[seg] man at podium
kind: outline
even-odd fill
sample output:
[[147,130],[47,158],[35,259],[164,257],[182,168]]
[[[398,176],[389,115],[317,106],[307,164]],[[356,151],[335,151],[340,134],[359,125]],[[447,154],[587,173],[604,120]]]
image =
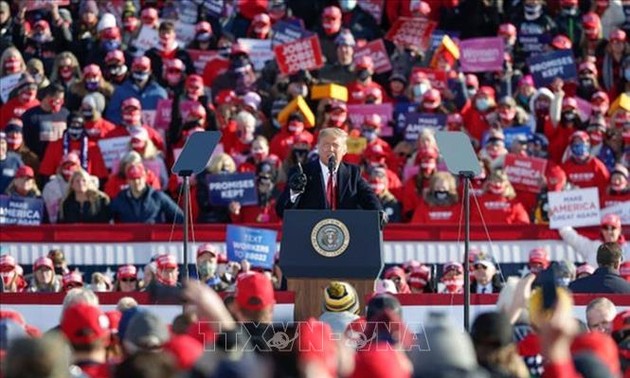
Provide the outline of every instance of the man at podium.
[[381,210],[380,202],[367,182],[363,179],[357,166],[341,162],[347,151],[347,133],[340,128],[325,128],[319,132],[317,147],[319,154],[319,159],[308,163],[303,166],[299,165],[291,170],[287,186],[277,202],[276,209],[278,215],[282,217],[285,209],[350,209]]

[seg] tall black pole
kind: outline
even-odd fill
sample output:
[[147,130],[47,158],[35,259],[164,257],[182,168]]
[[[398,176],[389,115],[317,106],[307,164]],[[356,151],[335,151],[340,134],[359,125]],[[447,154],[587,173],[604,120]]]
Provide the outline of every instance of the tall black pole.
[[189,209],[190,193],[189,182],[190,172],[183,172],[182,177],[183,175],[184,195],[184,221],[183,244],[184,273],[184,275],[181,281],[186,282],[189,278],[188,255],[188,244],[189,222]]
[[475,175],[469,171],[465,171],[459,174],[463,178],[464,188],[465,235],[464,244],[465,249],[464,258],[464,328],[468,333],[470,330],[470,269],[469,254],[470,232],[470,195],[469,191],[470,181]]

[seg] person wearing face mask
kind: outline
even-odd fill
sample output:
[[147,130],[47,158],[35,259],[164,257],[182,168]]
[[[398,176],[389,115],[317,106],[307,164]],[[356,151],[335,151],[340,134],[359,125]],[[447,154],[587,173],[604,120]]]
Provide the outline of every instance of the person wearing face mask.
[[342,13],[342,27],[350,30],[355,37],[355,38],[367,41],[371,41],[382,37],[382,33],[381,29],[376,22],[373,16],[361,8],[358,4],[357,0],[339,0],[339,7]]
[[439,90],[432,88],[425,92],[423,96],[418,110],[422,113],[437,114],[442,114],[447,115],[448,111],[445,107],[442,102],[442,97]]
[[80,111],[85,121],[84,125],[88,138],[93,141],[97,141],[105,137],[105,135],[115,129],[115,125],[102,117],[102,113],[105,107],[106,101],[104,96],[97,92],[88,94],[84,97],[81,103]]
[[[232,40],[225,35],[221,35],[218,39],[216,48],[218,53],[215,58],[206,63],[202,75],[204,81],[204,85],[210,88],[213,84],[215,79],[226,73],[230,67],[230,54],[232,50]],[[212,92],[216,94],[217,92]]]
[[[216,76],[212,82],[211,89],[211,93],[219,93],[226,89],[234,90],[238,94],[243,94],[249,91],[257,92],[257,76],[247,48],[239,43],[235,43],[232,47],[229,56],[227,70],[221,74]],[[224,68],[220,64],[218,68]]]
[[397,223],[402,222],[401,205],[397,198],[390,192],[389,187],[388,173],[386,167],[372,167],[369,172],[368,183],[376,195],[384,212],[387,214],[389,223]]
[[[179,46],[176,40],[176,33],[174,24],[169,21],[161,22],[158,29],[159,37],[159,42],[156,47],[149,49],[145,54],[150,60],[153,72],[160,73],[164,72],[163,66],[168,60],[179,59],[184,65],[186,74],[190,75],[195,73],[195,68],[188,52],[183,48]],[[160,76],[157,79],[162,86],[167,86],[167,81]]]
[[268,13],[260,13],[256,14],[252,20],[247,32],[247,38],[262,40],[268,39],[270,38],[271,24],[271,19]]
[[162,74],[163,84],[168,93],[168,97],[172,99],[180,96],[184,92],[185,74],[184,72],[185,68],[183,62],[179,59],[176,58],[165,62],[163,66],[163,70]]
[[213,34],[213,29],[210,23],[206,21],[201,21],[196,24],[195,29],[195,36],[193,40],[188,44],[188,49],[200,50],[205,51],[212,50],[216,50],[218,46],[217,44],[218,40],[214,33]]
[[594,12],[587,12],[582,17],[582,21],[584,33],[584,37],[581,46],[580,45],[581,50],[579,55],[583,57],[600,55],[599,50],[601,47],[601,40],[603,36],[600,17]]
[[561,8],[555,19],[555,21],[558,27],[558,32],[563,35],[567,36],[572,43],[572,47],[575,55],[578,56],[583,37],[582,16],[581,12],[578,6],[578,0],[561,0],[560,3]]
[[[387,162],[392,159],[392,154],[387,154],[385,148],[379,144],[370,144],[364,149],[362,156],[361,155],[355,163],[360,164],[363,178],[369,181],[372,170],[377,169],[384,170],[387,180],[387,190],[397,198],[402,198],[402,193],[403,185],[397,173],[389,167],[396,167]],[[347,161],[344,156],[344,161],[354,163],[354,161]]]
[[197,267],[198,279],[203,282],[217,292],[225,292],[230,286],[229,280],[224,280],[224,272],[219,272],[219,262],[227,261],[227,256],[221,253],[213,246],[209,243],[199,245],[197,252],[196,263]]
[[51,259],[45,256],[41,256],[34,261],[33,268],[33,273],[31,281],[28,288],[28,292],[51,293],[59,292],[61,289],[61,281],[58,276],[55,275],[53,263]]
[[368,55],[361,57],[355,66],[356,80],[346,85],[348,92],[348,104],[360,104],[365,102],[365,93],[368,88],[378,88],[382,93],[383,88],[377,83],[372,80],[372,76],[374,73],[374,66],[372,58]]
[[529,224],[530,220],[529,216],[523,205],[517,198],[516,193],[509,180],[505,172],[501,170],[494,170],[490,175],[484,184],[484,192],[479,200],[480,210],[474,209],[471,212],[471,224],[510,224]]
[[49,143],[54,142],[61,139],[66,126],[67,119],[69,115],[68,109],[64,107],[64,88],[58,84],[53,83],[42,92],[44,97],[39,105],[31,108],[22,114],[22,119],[24,126],[24,138],[26,146],[33,151],[41,160]]
[[460,221],[461,206],[454,176],[447,172],[436,172],[429,181],[428,190],[424,191],[423,195],[423,199],[413,211],[413,215],[410,222],[414,224],[456,224]]
[[426,148],[420,146],[415,159],[415,165],[418,169],[418,173],[408,178],[404,183],[402,194],[403,219],[409,219],[413,216],[413,212],[418,208],[423,200],[423,195],[433,176],[437,171],[437,161],[439,153],[436,145]]
[[224,151],[233,157],[238,164],[244,161],[251,148],[251,145],[255,137],[256,127],[257,120],[253,114],[242,109],[235,117],[236,127],[235,133],[231,136],[228,137],[224,136]]
[[143,124],[142,117],[142,106],[139,100],[134,97],[130,97],[121,102],[120,111],[122,118],[121,123],[111,131],[107,133],[103,139],[113,138],[130,135],[134,128],[142,128],[147,131],[150,139],[159,150],[164,151],[165,147],[164,141],[161,135],[153,127]]
[[107,81],[114,85],[120,85],[127,79],[128,75],[128,69],[126,63],[125,55],[122,51],[117,49],[111,51],[106,54],[104,62],[105,62],[104,76]]
[[26,72],[31,75],[37,86],[37,90],[40,90],[50,85],[50,80],[46,76],[44,69],[43,63],[38,58],[34,58],[29,60],[26,66]]
[[49,144],[43,157],[39,172],[44,183],[50,175],[54,175],[63,157],[70,152],[75,152],[79,157],[84,170],[104,181],[108,176],[108,171],[105,165],[100,148],[96,142],[89,140],[85,131],[85,120],[80,112],[72,112],[67,119],[67,128],[64,132],[62,138]]
[[630,201],[630,191],[628,170],[623,164],[616,164],[612,170],[609,184],[605,193],[600,199],[601,209],[623,204]]
[[166,167],[162,153],[158,150],[150,139],[147,130],[143,128],[133,128],[130,133],[131,139],[129,143],[129,149],[135,151],[141,156],[143,165],[149,170],[150,170],[159,178],[161,187],[167,187],[169,175],[169,173]]
[[549,137],[549,154],[550,160],[557,162],[562,161],[562,157],[568,146],[572,134],[577,130],[582,129],[582,122],[578,113],[578,107],[576,99],[572,97],[564,97],[562,101],[560,119],[558,123],[558,126],[551,130],[545,130],[545,134]]
[[0,77],[4,77],[16,74],[24,73],[26,70],[26,66],[25,61],[22,56],[21,52],[14,47],[10,47],[1,53],[0,58]]
[[56,57],[52,70],[49,76],[51,83],[59,83],[67,90],[77,81],[81,79],[81,68],[75,55],[70,52],[67,51],[59,53]]
[[[609,170],[612,170],[616,163],[616,159],[614,151],[608,144],[608,124],[605,118],[601,115],[597,116],[592,116],[586,130],[590,138],[591,145],[590,150],[591,155],[595,156],[604,163]],[[565,152],[565,157],[567,156]]]
[[8,151],[7,144],[7,137],[4,132],[0,131],[0,193],[4,193],[11,182],[19,168],[24,165],[19,155],[13,152]]
[[581,98],[587,101],[590,101],[594,94],[600,90],[600,86],[597,78],[598,72],[596,65],[591,60],[586,60],[579,65],[578,74],[578,86],[576,91],[576,95]]
[[495,97],[495,91],[492,87],[486,86],[482,86],[471,100],[471,102],[464,106],[461,112],[466,127],[471,137],[477,140],[482,140],[482,135],[490,126],[487,119],[487,115],[493,111],[496,106]]
[[[103,191],[111,198],[115,198],[120,192],[128,187],[126,172],[128,167],[135,164],[142,164],[142,157],[135,151],[131,150],[121,157],[120,162],[112,169],[113,173],[108,177]],[[146,170],[146,184],[156,190],[161,190],[162,188],[158,177],[150,170]]]
[[39,171],[40,162],[37,156],[24,144],[23,133],[23,124],[21,120],[17,119],[11,119],[4,130],[6,136],[7,152],[18,154],[25,165],[32,167],[35,171]]
[[208,183],[212,175],[221,174],[228,174],[236,172],[236,164],[233,158],[229,155],[225,153],[221,153],[212,157],[209,164],[206,169],[197,175],[196,179],[199,184],[197,186],[196,199],[199,210],[199,215],[197,221],[200,223],[230,223],[230,216],[228,206],[223,206],[215,205],[210,202],[209,187]]
[[335,40],[339,34],[341,27],[341,21],[342,15],[341,10],[336,6],[332,5],[325,8],[322,13],[320,21],[321,23],[316,26],[315,30],[319,37],[322,53],[328,63],[334,63],[337,61],[337,57]]
[[24,74],[20,79],[14,91],[16,95],[8,100],[4,105],[0,106],[0,130],[4,129],[10,119],[19,118],[28,110],[41,104],[40,103],[36,96],[38,90],[34,79],[28,74]]
[[440,293],[447,294],[462,294],[464,291],[464,269],[461,263],[457,262],[449,262],[443,265],[442,277],[440,279],[440,286],[442,286]]
[[270,153],[270,149],[268,140],[264,136],[260,135],[255,137],[254,141],[252,143],[250,154],[245,161],[238,166],[237,171],[240,172],[256,172],[260,164],[270,164],[274,169],[278,169],[282,161],[275,155]]
[[[26,61],[36,57],[43,62],[45,68],[45,72],[51,72],[52,68],[57,52],[67,50],[66,44],[64,40],[56,38],[48,21],[42,19],[34,23],[30,34],[26,36],[23,26],[20,28],[22,32],[18,32],[16,45],[20,50]],[[53,27],[57,30],[57,26],[53,24]]]
[[121,111],[120,113],[122,102],[131,97],[137,98],[140,102],[142,110],[156,110],[158,101],[162,99],[167,99],[168,95],[164,87],[159,84],[152,78],[151,62],[148,57],[142,56],[134,58],[131,68],[131,73],[128,78],[122,84],[117,86],[108,104],[104,117],[111,122],[115,124],[122,124]]
[[409,84],[406,91],[407,96],[410,101],[419,105],[422,101],[422,97],[427,91],[431,89],[431,84],[425,72],[417,71],[413,71],[410,76],[409,80]]
[[181,287],[181,283],[178,282],[179,274],[179,269],[176,257],[169,254],[163,254],[158,256],[156,260],[157,268],[156,279],[151,281],[151,283],[142,290],[150,292],[155,287]]
[[382,124],[382,119],[377,113],[366,115],[360,128],[361,137],[365,138],[367,143],[365,149],[353,154],[349,153],[344,157],[344,161],[357,164],[361,161],[361,155],[367,152],[368,147],[380,146],[380,150],[387,158],[388,162],[393,162],[392,149],[388,143],[379,137]]
[[589,135],[585,132],[581,131],[577,131],[571,136],[569,148],[570,149],[569,158],[561,165],[563,169],[567,174],[569,182],[579,188],[597,187],[601,197],[604,193],[610,179],[610,175],[608,169],[604,163],[590,153],[590,148],[591,144]]
[[532,95],[529,101],[529,108],[531,111],[531,116],[534,123],[535,121],[535,133],[547,136],[553,135],[559,118],[557,113],[559,99],[552,91],[547,88],[540,88]]
[[70,88],[66,101],[67,108],[72,111],[79,109],[82,100],[87,94],[97,92],[103,95],[108,100],[111,98],[114,92],[114,87],[104,79],[100,67],[95,64],[91,64],[84,67],[83,72],[83,78],[73,84]]
[[601,58],[602,83],[602,87],[613,99],[623,92],[624,80],[630,79],[630,71],[627,79],[625,76],[625,60],[629,49],[627,43],[626,32],[620,29],[616,28],[609,33],[603,58]]
[[310,147],[313,143],[313,135],[309,132],[305,130],[304,118],[300,112],[293,112],[288,118],[287,123],[283,127],[280,132],[275,135],[271,140],[269,149],[271,154],[276,155],[280,160],[284,161],[290,154],[291,150],[297,139],[305,141]]
[[325,83],[336,83],[342,85],[346,85],[356,79],[356,73],[353,69],[354,50],[356,43],[353,35],[348,29],[342,29],[335,39],[337,61],[327,62],[323,68],[319,71],[319,80]]
[[47,182],[43,188],[42,195],[49,217],[50,223],[57,223],[58,215],[61,202],[68,191],[71,176],[78,170],[81,169],[81,162],[78,154],[74,152],[70,152],[62,158],[54,176]]
[[276,172],[274,165],[267,162],[261,162],[256,169],[256,186],[258,197],[258,204],[243,206],[238,202],[234,202],[230,203],[229,207],[231,222],[235,224],[244,223],[278,223],[281,221],[276,212],[276,199],[279,194],[275,188]]
[[525,62],[531,55],[544,52],[547,42],[551,40],[553,36],[557,34],[557,25],[549,15],[541,0],[524,0],[520,12],[516,13],[514,19],[510,21],[515,25],[518,32],[517,42],[515,46],[515,61],[520,62]]
[[[83,52],[77,52],[79,59],[83,66],[92,64],[101,65],[105,57],[109,52],[122,49],[121,35],[120,28],[117,27],[114,20],[108,21],[102,26],[103,20],[101,21],[98,32],[98,38],[96,43],[87,50]],[[105,14],[110,16],[114,17],[110,14]]]

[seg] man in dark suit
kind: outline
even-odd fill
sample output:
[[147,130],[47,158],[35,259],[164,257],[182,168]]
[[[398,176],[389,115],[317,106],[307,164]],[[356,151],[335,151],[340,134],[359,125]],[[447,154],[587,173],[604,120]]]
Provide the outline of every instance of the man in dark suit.
[[499,293],[503,287],[503,283],[501,277],[491,256],[483,252],[479,252],[475,257],[473,264],[474,269],[473,274],[475,279],[470,286],[470,292],[474,294],[482,294]]
[[278,201],[276,207],[277,214],[282,217],[285,209],[350,209],[381,210],[380,202],[367,182],[363,179],[357,166],[341,162],[347,151],[347,133],[339,128],[325,128],[320,131],[317,146],[319,154],[319,159],[308,163],[302,168],[301,164],[290,172],[288,184]]
[[618,242],[608,242],[600,245],[597,251],[597,259],[598,267],[592,275],[578,279],[569,285],[569,289],[575,293],[601,293],[624,294],[630,294],[630,284],[619,276],[619,269],[622,258],[622,249]]

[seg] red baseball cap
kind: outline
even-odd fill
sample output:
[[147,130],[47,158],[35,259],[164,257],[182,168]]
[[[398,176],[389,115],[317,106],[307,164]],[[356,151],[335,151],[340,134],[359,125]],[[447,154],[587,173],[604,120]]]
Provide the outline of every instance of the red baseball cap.
[[137,269],[134,265],[128,264],[127,265],[123,265],[118,268],[117,270],[116,277],[117,279],[126,278],[137,278]]
[[126,178],[129,179],[136,179],[140,178],[145,177],[146,173],[146,172],[143,165],[139,163],[138,164],[134,164],[129,166],[126,171]]
[[625,31],[616,28],[611,31],[609,35],[609,40],[612,41],[620,41],[625,42],[626,40],[626,35]]
[[553,38],[551,45],[555,48],[559,50],[568,50],[572,48],[572,42],[567,36],[560,34]]
[[611,226],[617,229],[621,228],[621,220],[619,216],[619,215],[610,213],[612,214],[608,214],[603,217],[601,222],[601,226]]
[[197,258],[205,253],[209,253],[216,257],[217,255],[218,257],[219,253],[213,245],[209,243],[205,243],[205,244],[200,245],[197,250]]
[[271,281],[263,273],[255,272],[250,272],[239,276],[236,283],[236,303],[242,308],[251,311],[258,311],[275,304],[274,290]]
[[578,107],[577,101],[575,98],[571,97],[565,97],[562,102],[562,110],[564,110],[568,108],[577,109]]
[[619,275],[627,281],[630,282],[630,261],[625,261],[620,264],[619,273]]
[[365,55],[360,58],[356,64],[356,68],[361,68],[369,70],[373,70],[374,66],[373,60],[372,59],[369,55]]
[[63,275],[62,280],[62,287],[65,288],[69,285],[72,284],[80,284],[80,286],[83,286],[83,279],[81,273],[80,273],[76,271],[72,271]]
[[24,165],[23,165],[16,170],[15,174],[15,178],[23,178],[27,177],[29,178],[33,178],[35,177],[34,170],[30,166]]
[[630,310],[625,310],[625,311],[618,313],[613,320],[612,325],[612,333],[613,335],[618,332],[630,329]]
[[178,264],[175,256],[168,254],[163,254],[165,255],[160,255],[157,259],[157,268],[161,270],[163,269],[172,268],[177,268]]
[[150,7],[149,8],[145,8],[141,13],[141,19],[143,23],[151,23],[155,22],[158,18],[158,12],[156,8]]
[[234,103],[237,98],[236,94],[233,90],[229,90],[225,89],[225,90],[220,91],[215,98],[215,104],[218,106],[231,103]]
[[102,74],[101,70],[99,66],[95,64],[92,64],[85,66],[83,70],[83,74],[84,76],[88,76],[88,75],[100,77]]
[[129,97],[122,102],[121,107],[123,110],[127,108],[132,107],[136,109],[142,109],[140,101],[137,98],[133,97]]
[[33,271],[37,271],[39,269],[43,267],[46,267],[52,270],[54,270],[54,265],[51,259],[45,256],[40,256],[42,257],[37,258],[34,263],[33,266]]
[[386,279],[400,278],[403,279],[405,278],[405,273],[404,269],[398,266],[395,266],[390,268],[385,272],[384,277]]
[[431,274],[430,268],[424,265],[421,265],[412,269],[409,275],[408,282],[409,286],[420,289],[422,289],[428,284]]
[[113,50],[109,52],[108,52],[106,56],[105,57],[105,63],[117,62],[124,63],[125,63],[125,59],[124,54],[121,50]]
[[67,154],[62,158],[61,165],[64,165],[69,163],[75,165],[80,165],[81,162],[79,156],[74,152],[70,152]]
[[137,69],[141,71],[146,71],[150,70],[151,66],[151,62],[149,58],[145,56],[139,56],[141,57],[136,57],[133,61],[132,66],[132,70],[136,70]]
[[212,27],[210,23],[206,21],[202,21],[198,23],[197,23],[195,28],[195,32],[199,34],[200,33],[212,33]]
[[377,128],[380,128],[381,124],[381,118],[378,114],[374,113],[373,114],[369,114],[365,116],[363,123],[366,125],[370,125]]
[[458,262],[448,262],[450,263],[446,263],[443,267],[443,274],[445,274],[449,272],[454,270],[458,272],[459,274],[463,274],[464,270],[462,264]]
[[501,35],[516,36],[517,32],[515,25],[514,25],[510,23],[504,23],[499,26],[499,34]]
[[337,348],[335,340],[332,333],[332,329],[329,324],[315,319],[311,317],[305,322],[300,322],[298,326],[298,339],[300,355],[299,358],[303,361],[316,361],[329,372],[330,376],[337,377]]
[[474,74],[466,74],[465,77],[465,85],[468,86],[476,88],[480,87],[479,86],[479,82],[478,77]]
[[63,314],[60,326],[62,331],[71,344],[76,344],[81,345],[90,344],[100,340],[106,341],[111,333],[109,329],[110,323],[109,319],[99,307],[83,303],[77,303],[67,308]]
[[10,255],[6,254],[4,255],[0,255],[0,271],[5,272],[9,271],[13,271],[16,267],[17,263],[14,257]]
[[549,264],[550,263],[548,253],[546,249],[542,248],[535,248],[529,252],[529,263],[540,263],[546,268]]

